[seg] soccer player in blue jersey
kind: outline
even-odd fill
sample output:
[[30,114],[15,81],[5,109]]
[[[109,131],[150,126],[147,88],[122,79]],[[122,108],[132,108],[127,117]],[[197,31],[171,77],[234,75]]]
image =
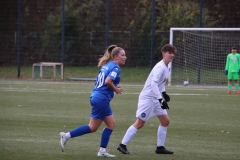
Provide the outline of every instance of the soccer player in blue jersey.
[[171,101],[170,100],[170,96],[166,92],[165,88],[165,84],[169,76],[169,71],[168,67],[169,63],[173,60],[176,49],[173,45],[167,44],[162,47],[161,51],[163,58],[161,61],[156,64],[150,73],[141,92],[139,96],[138,103],[138,107],[136,113],[136,121],[129,127],[117,149],[124,154],[130,154],[126,147],[140,129],[144,126],[146,121],[151,117],[156,116],[160,123],[157,132],[157,147],[154,153],[161,154],[173,154],[173,152],[168,150],[164,147],[165,142],[167,133],[167,128],[170,122],[166,108],[169,109],[167,102]]
[[110,106],[110,102],[114,96],[114,92],[117,94],[121,94],[123,91],[123,89],[117,85],[120,83],[120,74],[121,70],[119,66],[124,65],[127,58],[123,49],[115,45],[111,45],[107,49],[102,58],[99,59],[98,67],[101,67],[99,73],[96,77],[96,82],[94,88],[90,97],[90,102],[92,107],[91,116],[89,124],[82,125],[66,133],[60,131],[60,145],[63,152],[66,143],[68,139],[80,136],[86,134],[95,132],[100,126],[104,122],[106,127],[103,129],[100,144],[100,148],[97,154],[98,157],[114,157],[116,156],[111,154],[107,153],[106,149],[112,132],[115,126],[115,120]]

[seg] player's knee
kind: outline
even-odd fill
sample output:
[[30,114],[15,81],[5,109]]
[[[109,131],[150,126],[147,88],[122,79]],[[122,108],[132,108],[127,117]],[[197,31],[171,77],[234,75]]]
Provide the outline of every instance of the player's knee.
[[166,127],[170,124],[170,120],[168,119],[164,120],[161,122],[162,127],[163,126]]
[[146,122],[137,120],[133,125],[136,129],[139,129],[143,127],[145,123]]
[[114,123],[116,122],[112,122],[112,123],[106,125],[106,127],[112,130],[114,130],[116,124]]
[[99,127],[90,127],[91,133],[96,132],[98,128]]
[[143,127],[145,123],[141,123],[140,125],[139,123],[138,129],[142,128]]
[[93,123],[89,123],[89,127],[91,131],[91,133],[94,132],[96,132],[98,129],[100,125]]

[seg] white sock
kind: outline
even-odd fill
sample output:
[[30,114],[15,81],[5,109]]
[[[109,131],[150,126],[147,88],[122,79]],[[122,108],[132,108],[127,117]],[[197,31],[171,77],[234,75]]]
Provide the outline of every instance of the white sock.
[[106,153],[106,148],[104,148],[100,147],[99,152],[102,153]]
[[133,126],[130,126],[126,132],[123,138],[121,143],[125,145],[129,145],[128,144],[133,137],[134,137],[138,130]]
[[70,132],[66,132],[68,133],[64,134],[64,137],[67,139],[71,138]]
[[164,146],[166,138],[167,132],[167,127],[161,126],[158,127],[157,138],[157,146]]

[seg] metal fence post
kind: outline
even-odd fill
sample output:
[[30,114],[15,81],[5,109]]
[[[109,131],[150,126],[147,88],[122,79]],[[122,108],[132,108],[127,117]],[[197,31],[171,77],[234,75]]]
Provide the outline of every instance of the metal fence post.
[[21,22],[22,24],[21,19],[21,0],[18,0],[18,36],[17,40],[18,46],[17,45],[18,50],[17,48],[18,52],[18,72],[17,76],[18,78],[20,77],[20,73],[21,59]]

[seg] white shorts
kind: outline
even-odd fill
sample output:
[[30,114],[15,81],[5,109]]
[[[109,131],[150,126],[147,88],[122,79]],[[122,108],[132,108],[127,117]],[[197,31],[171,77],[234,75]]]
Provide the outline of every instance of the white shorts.
[[153,100],[151,99],[143,99],[145,100],[139,99],[138,104],[138,108],[136,112],[136,117],[146,122],[149,118],[154,117],[152,116],[166,115],[168,114],[166,110],[167,109],[162,109],[159,102],[153,102]]

